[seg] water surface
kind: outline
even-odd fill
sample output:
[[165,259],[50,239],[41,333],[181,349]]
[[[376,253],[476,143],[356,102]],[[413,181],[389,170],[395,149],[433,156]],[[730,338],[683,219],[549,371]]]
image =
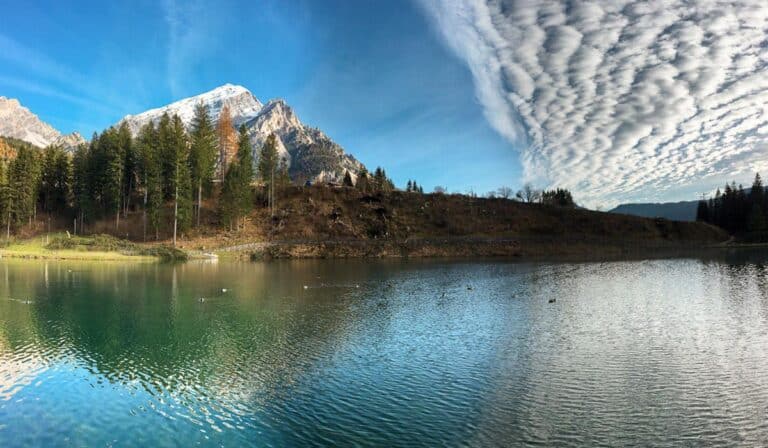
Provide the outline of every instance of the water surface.
[[514,446],[528,444],[567,446],[659,445],[768,445],[768,268],[761,255],[750,257],[593,263],[415,262],[307,261],[260,264],[236,263],[170,265],[0,261],[0,446],[292,446],[315,445],[412,446]]

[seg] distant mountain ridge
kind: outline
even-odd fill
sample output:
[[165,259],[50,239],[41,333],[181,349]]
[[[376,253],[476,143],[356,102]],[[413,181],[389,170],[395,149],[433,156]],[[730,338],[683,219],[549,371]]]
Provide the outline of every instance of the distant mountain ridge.
[[686,201],[663,203],[635,203],[621,204],[608,212],[614,213],[653,218],[659,217],[677,221],[695,221],[698,200]]
[[41,148],[51,145],[59,145],[69,150],[86,141],[76,132],[64,135],[47,123],[43,122],[40,118],[25,107],[16,99],[0,96],[0,136],[9,137],[25,141]]
[[138,134],[140,128],[149,122],[157,123],[166,111],[169,115],[177,114],[188,128],[191,124],[195,106],[201,102],[208,106],[212,121],[217,122],[223,106],[228,106],[235,127],[245,125],[253,147],[254,159],[258,159],[259,150],[268,136],[273,133],[277,136],[279,157],[285,160],[289,168],[289,175],[296,181],[341,181],[348,170],[355,179],[364,166],[321,131],[303,124],[289,105],[283,99],[275,99],[263,104],[245,87],[230,84],[226,84],[210,91],[134,115],[127,115],[117,124],[126,123],[134,136]]

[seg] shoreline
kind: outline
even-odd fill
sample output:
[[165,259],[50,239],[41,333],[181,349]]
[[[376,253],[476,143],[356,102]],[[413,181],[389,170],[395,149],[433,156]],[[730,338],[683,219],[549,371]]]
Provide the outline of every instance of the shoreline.
[[[731,250],[764,249],[768,244],[750,244],[736,243],[731,240],[715,243],[711,241],[649,241],[582,236],[558,237],[528,237],[474,237],[414,238],[402,240],[388,239],[347,239],[256,241],[205,250],[193,249],[195,240],[185,241],[179,250],[189,260],[267,261],[293,259],[359,259],[473,259],[494,258],[521,261],[612,261],[685,257]],[[50,249],[38,238],[15,242],[0,250],[0,258],[43,260],[159,262],[167,259],[159,255],[116,250]],[[132,243],[142,252],[159,247],[156,243]]]

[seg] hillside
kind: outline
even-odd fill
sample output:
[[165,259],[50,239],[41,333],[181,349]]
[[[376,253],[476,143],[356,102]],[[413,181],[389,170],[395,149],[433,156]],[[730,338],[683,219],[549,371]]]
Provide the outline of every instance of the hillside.
[[[241,232],[232,232],[221,229],[215,210],[208,208],[203,213],[204,227],[182,236],[178,245],[183,249],[258,258],[309,257],[487,256],[540,257],[563,256],[582,258],[622,257],[637,254],[658,255],[659,251],[697,248],[716,245],[729,237],[717,227],[699,223],[671,221],[515,202],[510,200],[475,198],[464,196],[394,192],[387,194],[365,194],[353,188],[290,187],[278,197],[276,217],[272,218],[262,202],[257,203]],[[123,221],[117,235],[139,241],[143,240],[141,213],[133,212]],[[90,233],[114,233],[114,222],[107,220],[87,228]],[[167,219],[159,239],[166,244],[173,231]],[[165,209],[168,217],[172,210]]]

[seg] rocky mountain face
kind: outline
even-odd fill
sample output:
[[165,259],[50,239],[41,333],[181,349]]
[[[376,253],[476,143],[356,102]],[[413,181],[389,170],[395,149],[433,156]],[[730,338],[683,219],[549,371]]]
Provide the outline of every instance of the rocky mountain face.
[[277,136],[279,156],[288,164],[290,177],[299,183],[308,180],[315,181],[341,181],[347,170],[354,178],[364,166],[322,132],[302,123],[291,108],[282,99],[272,100],[265,105],[252,95],[250,91],[241,86],[227,84],[203,94],[181,100],[160,108],[150,110],[137,115],[129,115],[120,120],[128,125],[132,133],[136,135],[142,126],[151,121],[157,123],[165,112],[178,115],[186,125],[190,126],[194,113],[195,105],[201,102],[207,105],[212,119],[216,122],[224,105],[228,107],[235,127],[246,126],[254,151],[254,159],[258,160],[258,152],[268,136],[273,133]]
[[25,141],[42,148],[52,144],[59,145],[67,149],[71,149],[86,141],[76,132],[71,134],[63,135],[58,131],[31,112],[17,100],[0,96],[0,136],[16,138]]

